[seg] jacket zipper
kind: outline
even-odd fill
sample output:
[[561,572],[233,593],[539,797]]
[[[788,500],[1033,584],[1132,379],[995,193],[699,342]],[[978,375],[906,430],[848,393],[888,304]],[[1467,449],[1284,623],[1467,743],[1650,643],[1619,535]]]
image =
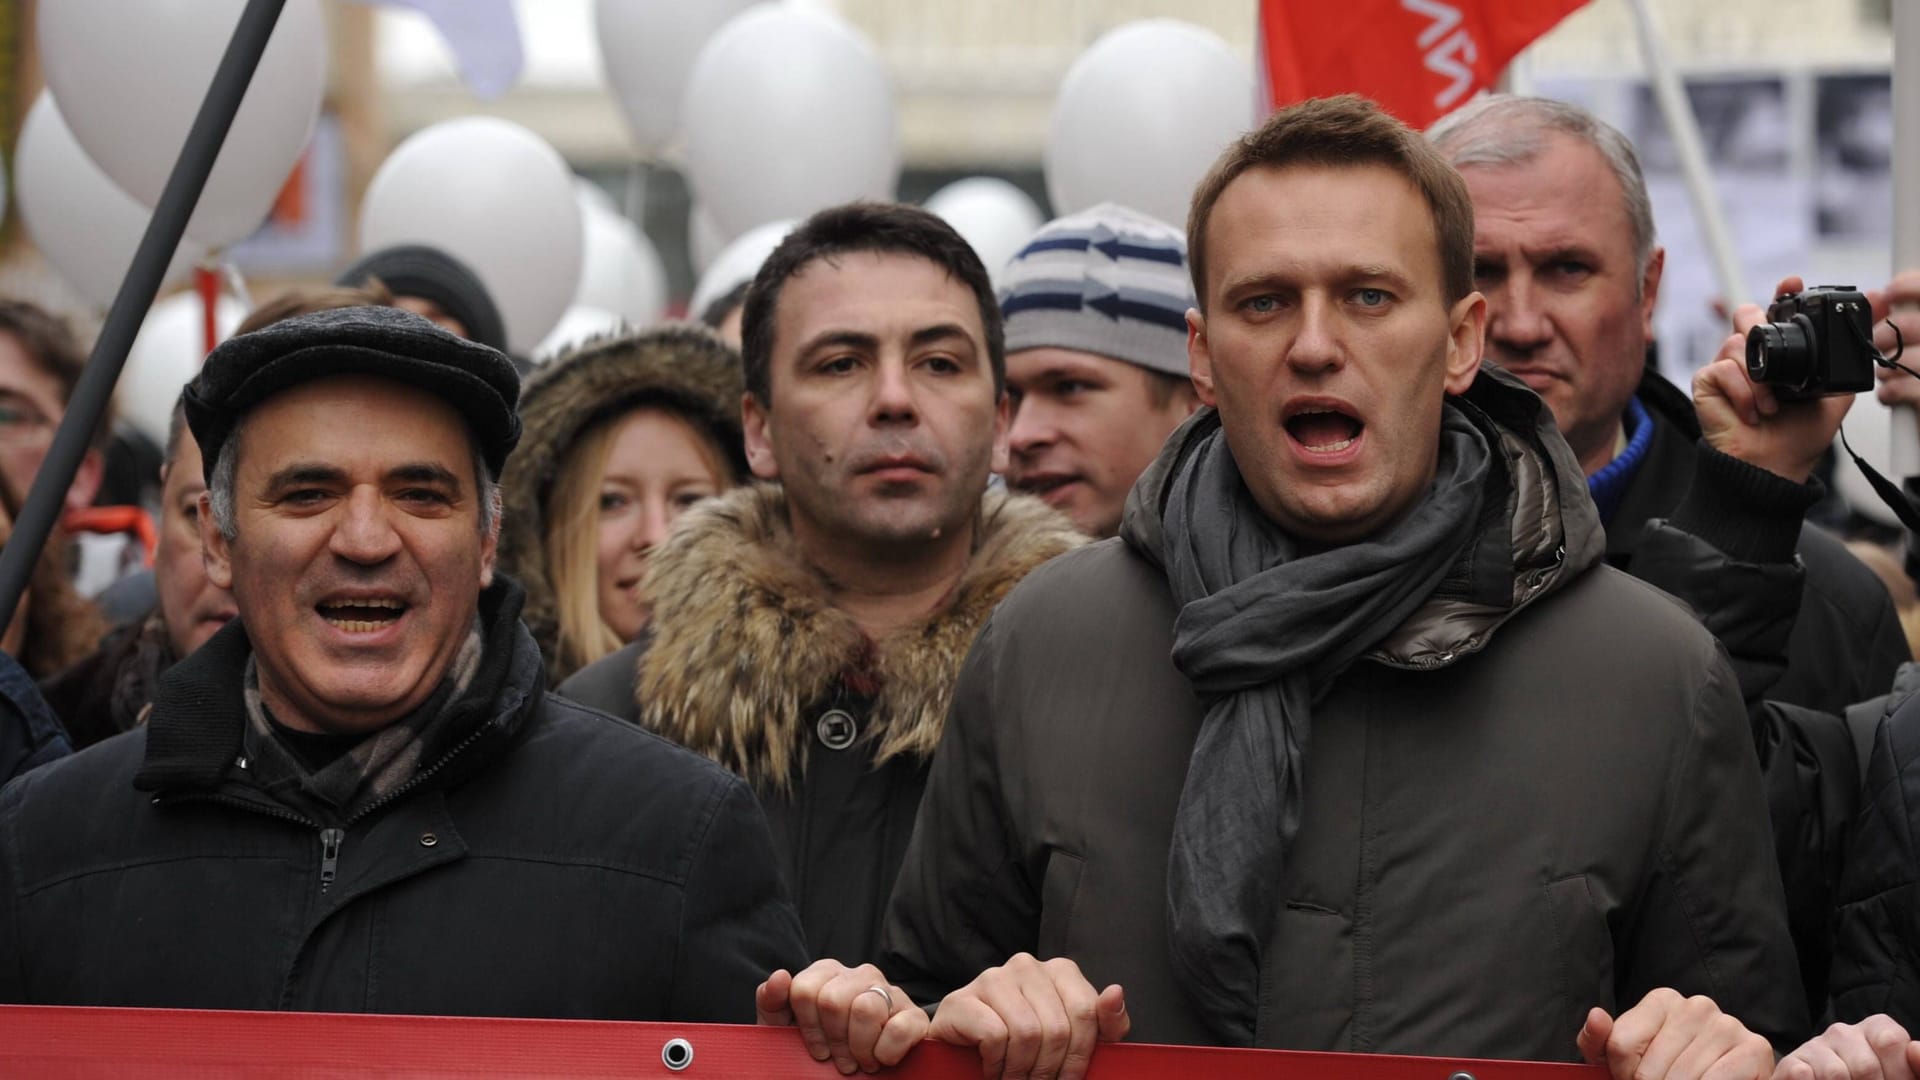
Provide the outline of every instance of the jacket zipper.
[[319,878],[320,890],[324,894],[337,876],[338,857],[346,832],[341,828],[325,827],[306,817],[282,808],[266,806],[246,800],[220,794],[192,793],[153,798],[155,805],[163,805],[187,802],[207,802],[231,806],[318,830],[322,847],[322,855]]
[[[337,876],[339,852],[345,837],[345,828],[323,827],[310,819],[290,811],[224,795],[195,793],[164,797],[167,803],[193,801],[213,802],[233,806],[319,830],[322,849],[320,872],[320,891],[325,894]],[[494,725],[491,720],[477,728],[435,763],[419,772],[407,782],[354,814],[345,824],[351,825],[405,794],[430,778],[485,734]],[[164,798],[156,795],[153,802],[160,804]]]
[[344,830],[340,828],[321,829],[322,858],[320,870],[320,889],[323,894],[327,892],[336,877],[339,853],[344,836]]

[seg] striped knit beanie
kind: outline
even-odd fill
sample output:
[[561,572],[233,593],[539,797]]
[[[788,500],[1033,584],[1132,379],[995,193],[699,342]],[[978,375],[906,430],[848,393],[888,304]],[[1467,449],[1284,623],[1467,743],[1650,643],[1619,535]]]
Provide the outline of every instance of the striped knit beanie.
[[1185,311],[1196,305],[1187,267],[1184,235],[1170,225],[1109,202],[1047,224],[1009,261],[999,298],[1005,322],[1005,349],[1008,354],[1031,348],[1056,347],[1108,356],[1168,375],[1187,377]]

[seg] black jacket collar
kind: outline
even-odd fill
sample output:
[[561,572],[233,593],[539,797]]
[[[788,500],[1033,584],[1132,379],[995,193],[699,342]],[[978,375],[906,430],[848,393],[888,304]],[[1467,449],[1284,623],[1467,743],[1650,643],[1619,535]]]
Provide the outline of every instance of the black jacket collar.
[[1690,487],[1700,428],[1690,398],[1649,366],[1636,393],[1655,427],[1650,445],[1607,526],[1607,561],[1617,566],[1632,558],[1648,520],[1671,517]]

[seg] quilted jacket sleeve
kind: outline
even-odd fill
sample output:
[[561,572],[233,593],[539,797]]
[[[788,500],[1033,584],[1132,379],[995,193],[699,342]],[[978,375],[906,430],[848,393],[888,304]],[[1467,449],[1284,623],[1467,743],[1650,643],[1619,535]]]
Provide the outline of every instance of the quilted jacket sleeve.
[[1832,975],[1833,1009],[1836,1019],[1853,1023],[1877,1012],[1887,1012],[1910,1030],[1920,1030],[1920,844],[1915,841],[1920,829],[1920,695],[1908,695],[1876,730],[1867,769],[1867,780],[1838,894]]

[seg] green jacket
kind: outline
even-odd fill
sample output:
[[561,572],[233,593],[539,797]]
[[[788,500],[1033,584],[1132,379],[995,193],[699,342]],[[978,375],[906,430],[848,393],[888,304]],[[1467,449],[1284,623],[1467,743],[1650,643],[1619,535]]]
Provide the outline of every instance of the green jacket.
[[[1733,674],[1711,635],[1665,595],[1601,563],[1604,539],[1578,467],[1537,399],[1503,378],[1483,375],[1466,397],[1508,431],[1504,493],[1450,579],[1385,647],[1344,673],[1317,704],[1305,768],[1303,822],[1286,864],[1285,904],[1265,948],[1255,1042],[1264,1047],[1577,1061],[1575,1036],[1590,1006],[1620,1011],[1657,986],[1710,997],[1784,1050],[1800,1043],[1808,1029],[1753,744]],[[1167,946],[1166,864],[1173,819],[1205,706],[1170,660],[1176,610],[1156,553],[1114,539],[1065,555],[1035,572],[997,609],[965,665],[885,927],[882,967],[918,997],[931,1001],[1019,951],[1073,958],[1096,986],[1123,985],[1137,1041],[1205,1044],[1211,1039],[1176,981]],[[1165,459],[1142,478],[1127,511],[1157,519]],[[1538,550],[1545,515],[1557,515],[1563,546],[1549,558]]]

